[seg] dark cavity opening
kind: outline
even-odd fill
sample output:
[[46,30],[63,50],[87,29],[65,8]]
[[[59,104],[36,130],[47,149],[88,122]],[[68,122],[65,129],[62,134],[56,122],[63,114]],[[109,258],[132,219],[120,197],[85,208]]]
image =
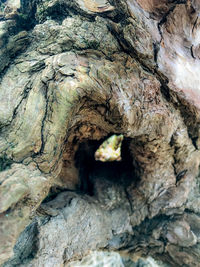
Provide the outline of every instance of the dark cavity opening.
[[134,172],[133,161],[129,147],[132,139],[124,137],[121,146],[121,157],[120,161],[107,161],[103,162],[95,159],[95,153],[99,147],[107,138],[111,136],[111,135],[98,141],[94,140],[88,140],[84,142],[80,143],[79,147],[75,155],[75,164],[78,169],[79,173],[80,185],[80,191],[91,196],[95,196],[98,189],[97,186],[102,188],[114,184],[115,186],[120,185],[118,186],[126,188],[130,185],[136,182]]

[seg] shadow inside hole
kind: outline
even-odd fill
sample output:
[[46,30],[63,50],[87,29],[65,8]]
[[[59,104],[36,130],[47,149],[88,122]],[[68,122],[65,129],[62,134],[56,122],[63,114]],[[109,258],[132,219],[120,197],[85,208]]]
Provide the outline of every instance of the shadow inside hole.
[[[108,137],[107,137],[98,141],[94,140],[88,140],[80,144],[75,156],[75,164],[78,169],[79,173],[80,185],[80,191],[91,196],[95,196],[96,190],[97,190],[96,186],[101,186],[102,188],[108,186],[112,186],[113,184],[121,186],[125,188],[136,183],[136,179],[134,173],[133,160],[129,148],[131,140],[130,138],[124,138],[121,148],[121,161],[116,161],[106,162],[96,161],[94,156],[96,151],[99,147]],[[98,180],[98,185],[96,184]]]

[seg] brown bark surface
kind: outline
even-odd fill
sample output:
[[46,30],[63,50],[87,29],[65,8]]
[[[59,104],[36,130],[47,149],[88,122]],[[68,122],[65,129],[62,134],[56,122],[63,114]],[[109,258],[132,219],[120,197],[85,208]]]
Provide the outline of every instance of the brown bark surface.
[[[90,251],[99,249],[114,250],[131,255],[150,255],[174,266],[199,266],[200,258],[200,181],[199,173],[200,153],[200,60],[200,5],[198,1],[116,0],[109,1],[103,0],[23,0],[0,2],[0,188],[0,264],[5,267],[18,266],[63,266],[68,262],[86,255]],[[124,135],[122,146],[122,161],[109,163],[95,162],[94,153],[103,140],[114,133]]]

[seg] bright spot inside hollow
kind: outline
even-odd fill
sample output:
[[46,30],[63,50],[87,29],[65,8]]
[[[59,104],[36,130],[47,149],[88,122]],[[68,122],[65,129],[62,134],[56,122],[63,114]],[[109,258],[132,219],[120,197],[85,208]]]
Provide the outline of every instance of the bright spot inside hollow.
[[95,160],[98,161],[106,162],[107,161],[120,161],[121,159],[121,146],[123,139],[123,135],[112,135],[112,136],[105,140],[100,146],[95,153]]

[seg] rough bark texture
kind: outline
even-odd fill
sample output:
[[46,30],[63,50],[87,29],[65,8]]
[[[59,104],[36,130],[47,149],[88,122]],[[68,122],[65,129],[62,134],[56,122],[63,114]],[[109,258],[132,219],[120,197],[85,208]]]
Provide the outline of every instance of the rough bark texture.
[[[0,1],[0,170],[0,265],[5,266],[63,266],[68,262],[86,255],[89,251],[98,249],[115,250],[132,255],[150,255],[174,266],[199,266],[200,258],[200,183],[199,171],[200,151],[200,78],[199,74],[200,62],[200,1],[138,0],[21,0],[21,4],[17,1]],[[99,163],[94,160],[94,153],[100,143],[112,133],[125,135],[122,147],[122,163]]]

